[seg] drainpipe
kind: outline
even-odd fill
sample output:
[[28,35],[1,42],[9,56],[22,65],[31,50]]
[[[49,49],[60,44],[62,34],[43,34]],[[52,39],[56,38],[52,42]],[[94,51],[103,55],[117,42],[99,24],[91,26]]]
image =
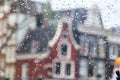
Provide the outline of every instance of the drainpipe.
[[109,80],[110,76],[110,69],[109,71],[110,67],[109,65],[110,65],[109,52],[109,44],[106,38],[105,39],[105,43],[106,41],[105,46],[105,80]]

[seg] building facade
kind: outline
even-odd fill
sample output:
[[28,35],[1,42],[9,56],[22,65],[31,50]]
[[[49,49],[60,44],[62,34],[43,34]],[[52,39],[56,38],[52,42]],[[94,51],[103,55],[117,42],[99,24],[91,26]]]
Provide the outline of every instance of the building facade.
[[34,51],[34,53],[30,53],[24,54],[26,53],[21,54],[17,54],[16,59],[16,72],[15,74],[17,78],[22,78],[23,80],[30,79],[46,78],[51,79],[72,79],[76,80],[78,76],[78,74],[76,73],[78,70],[78,58],[75,57],[78,57],[78,52],[79,46],[74,42],[72,33],[71,31],[72,29],[71,22],[72,24],[71,20],[64,18],[65,19],[61,19],[58,25],[57,31],[56,32],[52,40],[50,40],[48,44],[49,49],[47,50],[48,52],[41,53],[35,52],[36,51],[31,48],[32,52]]
[[[49,28],[48,25],[47,21],[44,21],[44,25],[47,25],[47,27],[37,25],[37,27],[40,27],[33,30],[29,30],[26,35],[22,43],[21,43],[16,52],[16,33],[13,34],[7,43],[7,45],[3,50],[2,48],[2,53],[0,57],[1,64],[6,64],[0,67],[5,73],[4,72],[4,77],[12,79],[17,78],[15,79],[30,80],[43,78],[50,79],[59,79],[86,80],[90,79],[95,80],[107,80],[111,77],[112,71],[114,67],[114,60],[118,57],[120,56],[120,52],[119,54],[120,48],[120,38],[119,34],[116,34],[111,31],[107,30],[104,29],[103,26],[101,18],[100,11],[95,5],[93,8],[86,10],[85,11],[81,9],[70,11],[71,10],[65,11],[66,12],[62,11],[60,18],[65,17],[59,21],[58,22],[58,26],[55,35],[54,34],[55,31]],[[2,12],[3,8],[1,6],[0,8],[1,9],[0,16],[0,23],[2,26],[0,25],[0,43],[0,48],[10,35],[12,31],[13,27],[15,27],[17,23],[5,22],[8,21],[7,16],[8,15],[9,17],[11,13],[7,14],[5,13],[5,17],[1,17]],[[34,15],[34,6],[31,11],[29,9],[23,13],[31,12],[31,15]],[[71,19],[66,19],[66,16],[69,16],[70,18],[74,17],[74,19],[70,20]],[[20,12],[24,11],[21,8]],[[6,54],[3,57],[2,54]],[[26,1],[20,0],[21,1],[25,2]],[[28,6],[26,9],[30,6],[28,4]],[[5,62],[4,63],[4,58],[5,58]],[[4,29],[2,28],[4,25]],[[3,69],[4,66],[4,71]]]
[[78,28],[80,37],[79,35],[80,44],[79,42],[80,47],[80,51],[79,54],[80,52],[79,61],[79,76],[80,80],[86,80],[90,79],[95,80],[99,79],[100,80],[105,80],[106,77],[105,76],[106,72],[105,74],[106,64],[106,40],[105,31],[103,27],[102,23],[100,19],[101,15],[100,14],[100,10],[96,7],[98,6],[94,6],[94,7],[88,10],[88,13],[87,18],[83,24]]
[[[101,18],[100,11],[97,7],[94,6],[94,8],[92,8],[89,10],[87,18],[81,27],[78,28],[80,37],[79,39],[80,41],[79,46],[80,44],[80,50],[79,73],[80,80],[83,79],[85,80],[90,78],[94,80],[100,79],[101,80],[107,80],[111,78],[112,76],[113,70],[115,65],[114,62],[115,59],[118,58],[120,53],[119,52],[120,48],[119,46],[119,42],[120,36],[119,38],[119,33],[114,33],[113,31],[109,30],[105,30],[103,26]],[[83,74],[84,73],[86,74]]]

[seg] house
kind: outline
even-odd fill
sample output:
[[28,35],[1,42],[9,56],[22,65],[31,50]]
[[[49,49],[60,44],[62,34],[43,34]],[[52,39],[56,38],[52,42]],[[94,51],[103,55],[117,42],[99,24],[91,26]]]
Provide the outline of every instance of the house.
[[[58,25],[57,30],[53,38],[49,41],[48,45],[49,49],[47,51],[45,48],[41,48],[47,45],[44,44],[42,47],[40,44],[40,42],[37,42],[37,38],[33,38],[36,40],[31,41],[32,38],[28,40],[24,41],[23,46],[20,47],[23,47],[25,45],[31,45],[31,46],[30,50],[26,49],[26,52],[22,51],[22,53],[19,52],[16,57],[16,71],[15,76],[18,78],[22,78],[24,80],[29,79],[36,79],[40,77],[44,78],[48,78],[69,79],[77,79],[78,75],[77,76],[78,67],[77,62],[78,64],[78,58],[75,57],[78,57],[78,51],[79,47],[75,42],[73,36],[72,29],[72,25],[71,27],[72,22],[71,20],[67,18],[64,18],[60,20]],[[45,42],[46,40],[43,36],[39,36],[38,40],[42,40],[40,39],[43,38]],[[31,35],[30,33],[29,37],[32,36],[37,36],[37,31],[35,31],[36,35]],[[43,33],[42,30],[41,30],[39,34]],[[28,44],[25,42],[28,41],[29,41]],[[23,50],[21,48],[19,49]],[[44,49],[46,50],[43,50]]]
[[106,32],[103,26],[102,22],[99,8],[96,6],[91,7],[93,8],[88,9],[88,13],[87,18],[83,24],[78,27],[79,35],[80,46],[79,65],[79,79],[82,80],[86,80],[90,79],[95,80],[99,79],[102,80],[106,80],[106,77],[105,77],[107,69],[106,71],[106,49],[107,51],[106,42],[106,35],[105,31]]
[[[112,68],[114,59],[118,57],[119,56],[117,46],[119,46],[119,36],[115,34],[112,34],[112,32],[104,29],[101,18],[100,9],[96,6],[94,6],[90,9],[88,9],[86,16],[84,21],[81,21],[81,23],[77,22],[74,22],[77,20],[71,18],[70,16],[74,14],[68,15],[64,15],[64,17],[58,21],[58,24],[56,32],[53,38],[54,30],[52,30],[48,27],[44,27],[40,28],[39,25],[36,29],[29,32],[27,34],[17,50],[15,68],[16,71],[15,76],[17,79],[21,79],[26,80],[42,78],[47,79],[63,79],[82,80],[86,80],[90,79],[97,80],[97,79],[106,80],[110,79],[111,72]],[[72,28],[75,27],[75,30]],[[63,12],[64,14],[67,12]],[[77,25],[75,24],[73,23],[77,23]],[[77,29],[77,34],[76,32]]]
[[[114,60],[118,57],[120,57],[119,51],[120,49],[119,50],[120,41],[119,43],[120,38],[119,33],[113,32],[110,30],[105,30],[103,25],[102,22],[100,11],[98,7],[97,6],[93,6],[92,8],[88,10],[88,13],[87,18],[84,22],[78,29],[79,33],[80,48],[79,69],[79,79],[82,80],[94,79],[95,80],[99,79],[103,80],[107,80],[111,78],[114,66]],[[113,29],[114,31],[116,30],[114,29]],[[118,31],[120,30],[118,29],[117,29]]]

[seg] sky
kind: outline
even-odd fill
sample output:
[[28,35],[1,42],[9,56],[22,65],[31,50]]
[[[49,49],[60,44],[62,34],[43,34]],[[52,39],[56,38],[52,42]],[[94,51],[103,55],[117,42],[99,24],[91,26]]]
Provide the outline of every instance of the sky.
[[81,8],[79,7],[85,8],[89,8],[93,6],[94,5],[96,5],[100,8],[102,17],[103,24],[106,29],[108,29],[112,27],[120,27],[120,0],[33,0],[31,1],[43,2],[50,1],[52,9],[55,10],[67,9],[72,8]]

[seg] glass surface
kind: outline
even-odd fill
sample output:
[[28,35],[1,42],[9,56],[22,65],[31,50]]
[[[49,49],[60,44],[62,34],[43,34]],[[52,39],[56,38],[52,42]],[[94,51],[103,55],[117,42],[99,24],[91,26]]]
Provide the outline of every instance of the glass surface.
[[[120,4],[120,0],[62,0],[0,0],[0,80],[7,80],[5,79],[12,80],[42,80],[40,79],[47,80],[110,80],[114,80],[120,76],[113,76],[116,75],[116,70],[120,70],[120,63],[118,58],[120,57],[120,8],[119,10]],[[117,58],[119,62],[115,62]]]

